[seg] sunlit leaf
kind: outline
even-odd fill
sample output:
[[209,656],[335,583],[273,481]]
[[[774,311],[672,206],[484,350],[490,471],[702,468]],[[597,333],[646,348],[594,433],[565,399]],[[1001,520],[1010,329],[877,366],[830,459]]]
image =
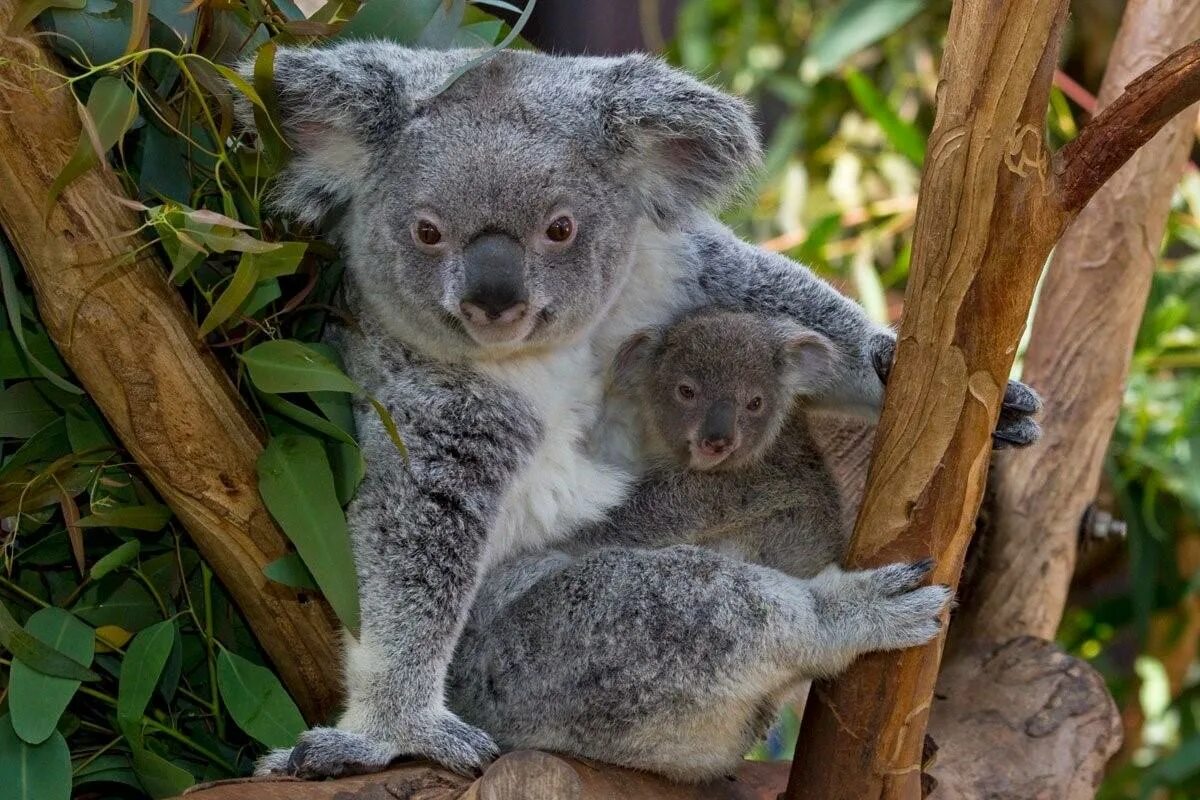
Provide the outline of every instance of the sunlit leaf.
[[901,119],[888,103],[886,99],[861,72],[847,68],[845,74],[847,85],[860,108],[879,124],[893,148],[909,159],[915,165],[919,167],[923,164],[926,138],[915,126]]
[[240,260],[232,278],[221,293],[200,325],[198,334],[202,339],[230,318],[247,299],[259,280],[258,264],[253,253],[245,253]]
[[926,5],[926,0],[845,0],[820,24],[809,41],[806,56],[801,71],[806,80],[815,81],[833,72],[852,56],[898,29],[918,14]]
[[[12,726],[21,739],[31,744],[39,744],[51,736],[60,717],[80,685],[80,680],[47,675],[27,665],[20,656],[14,658],[9,679],[8,698]],[[23,628],[29,635],[84,666],[90,665],[94,654],[94,631],[70,613],[58,608],[43,608],[31,615]]]
[[270,670],[257,665],[238,655],[223,648],[218,656],[217,673],[219,690],[230,714],[241,729],[258,741],[269,747],[292,746],[306,726],[300,712],[277,678]]

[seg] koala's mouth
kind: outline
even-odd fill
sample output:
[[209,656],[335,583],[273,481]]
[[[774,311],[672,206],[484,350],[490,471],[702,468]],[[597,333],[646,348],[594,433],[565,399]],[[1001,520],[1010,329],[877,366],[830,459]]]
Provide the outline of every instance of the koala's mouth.
[[730,458],[739,450],[736,445],[718,452],[703,448],[689,441],[688,449],[689,459],[689,468],[698,471],[708,471],[715,470],[725,465],[732,465],[734,459]]
[[457,328],[477,344],[486,347],[500,347],[518,345],[527,340],[536,330],[547,322],[550,316],[547,308],[531,308],[518,315],[503,316],[499,318],[488,318],[484,315],[450,314]]

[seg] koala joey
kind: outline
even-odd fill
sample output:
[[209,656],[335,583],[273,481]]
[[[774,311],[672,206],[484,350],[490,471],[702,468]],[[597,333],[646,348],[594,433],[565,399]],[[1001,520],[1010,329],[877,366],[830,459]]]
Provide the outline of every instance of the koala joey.
[[[498,752],[492,736],[456,715],[445,703],[445,676],[484,570],[515,552],[544,550],[619,505],[636,475],[589,452],[584,442],[600,413],[603,376],[621,340],[702,305],[786,317],[819,332],[836,345],[838,356],[813,404],[877,411],[895,338],[857,306],[799,264],[741,242],[710,213],[750,175],[761,148],[746,104],[648,56],[571,57],[505,50],[459,75],[478,52],[407,49],[383,40],[279,49],[273,62],[279,126],[292,154],[272,189],[273,209],[306,224],[325,222],[345,261],[344,300],[356,324],[339,332],[336,342],[350,376],[389,409],[408,447],[401,456],[365,402],[356,407],[356,425],[368,469],[347,514],[359,582],[361,632],[345,651],[346,706],[336,725],[303,732],[296,746],[264,756],[258,771],[317,777],[380,769],[400,755],[422,755],[464,773],[476,772]],[[1032,392],[1016,383],[1006,396],[998,435],[1026,444],[1037,436]],[[245,127],[255,126],[250,103],[241,98],[236,110]]]
[[586,527],[566,546],[574,551],[606,543],[657,546],[680,543],[704,544],[770,566],[796,577],[810,577],[842,556],[846,540],[837,488],[808,430],[803,399],[820,391],[838,354],[829,339],[788,319],[707,309],[689,314],[665,328],[634,333],[620,348],[613,367],[611,401],[641,420],[642,457],[649,467],[626,501],[601,522]]

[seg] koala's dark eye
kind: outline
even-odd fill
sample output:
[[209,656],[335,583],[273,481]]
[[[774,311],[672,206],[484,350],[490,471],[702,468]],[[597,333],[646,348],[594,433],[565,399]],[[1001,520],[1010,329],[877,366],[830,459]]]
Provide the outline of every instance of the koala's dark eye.
[[676,390],[680,398],[687,400],[691,400],[695,398],[695,392],[694,388],[687,384],[680,384]]
[[574,224],[572,220],[569,216],[564,215],[556,218],[549,224],[545,232],[546,237],[553,242],[560,243],[568,241],[571,237],[574,231]]
[[763,401],[761,397],[755,397],[750,400],[746,407],[749,411],[754,412],[760,411],[763,405]]
[[437,245],[442,240],[442,234],[436,225],[432,222],[426,219],[421,219],[414,224],[413,232],[414,238],[420,243],[429,246]]

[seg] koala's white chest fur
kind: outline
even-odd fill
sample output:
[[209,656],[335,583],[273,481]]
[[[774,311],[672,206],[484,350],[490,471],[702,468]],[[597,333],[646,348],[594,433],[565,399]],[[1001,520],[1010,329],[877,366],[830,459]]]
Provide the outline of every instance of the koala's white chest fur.
[[589,345],[585,343],[545,356],[483,365],[481,370],[526,397],[538,411],[545,433],[527,468],[506,491],[497,523],[488,542],[487,564],[495,563],[514,551],[539,548],[566,537],[577,525],[602,518],[606,511],[624,498],[631,481],[629,474],[588,457],[585,443],[600,410],[601,382]]

